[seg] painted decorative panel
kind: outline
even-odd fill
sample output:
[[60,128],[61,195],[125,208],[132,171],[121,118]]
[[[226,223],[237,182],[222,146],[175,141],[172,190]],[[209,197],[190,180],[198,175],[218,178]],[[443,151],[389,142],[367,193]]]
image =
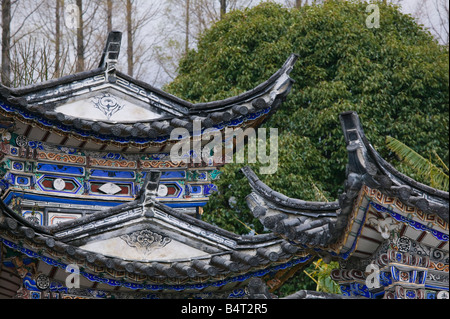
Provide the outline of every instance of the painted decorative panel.
[[[161,174],[161,175],[160,179],[164,180],[165,179],[182,179],[186,178],[186,171],[163,171]],[[145,172],[144,174],[146,175],[147,173]]]
[[11,166],[12,170],[17,171],[23,171],[25,170],[25,166],[24,162],[12,161],[12,162]]
[[86,157],[77,155],[60,153],[46,152],[37,151],[37,159],[50,161],[61,162],[71,164],[85,165],[86,163]]
[[56,174],[54,173],[62,174],[78,176],[83,176],[85,175],[85,171],[84,167],[76,166],[63,165],[59,165],[47,163],[36,163],[36,171],[39,172],[51,173]]
[[32,177],[28,176],[24,176],[12,174],[10,174],[10,181],[12,185],[20,187],[29,187],[31,184]]
[[219,191],[218,190],[217,186],[214,184],[207,184],[203,185],[203,192],[205,196],[208,196],[215,192]]
[[44,225],[44,212],[40,211],[24,210],[22,210],[22,216],[26,219],[35,224],[40,225]]
[[82,217],[82,214],[68,214],[56,212],[49,212],[48,215],[48,225],[51,225],[56,224],[70,220],[73,220]]
[[92,181],[92,179],[89,183],[89,194],[108,196],[134,196],[134,190],[133,183],[129,182],[109,182],[105,183],[105,181],[96,180]]
[[100,178],[106,178],[127,179],[135,179],[136,175],[134,171],[117,171],[109,170],[95,169],[91,169],[90,172],[91,177]]
[[161,191],[158,192],[158,197],[161,198],[180,198],[180,197],[183,193],[184,186],[180,183],[176,181],[172,181],[174,182],[161,182],[159,186],[163,186]]
[[203,194],[202,185],[195,185],[189,184],[187,185],[186,186],[186,193],[187,195],[196,196],[203,196]]
[[102,167],[109,168],[113,167],[114,168],[118,168],[133,169],[137,168],[136,161],[118,160],[106,159],[98,158],[90,158],[89,165],[97,167]]
[[75,178],[67,177],[61,178],[60,176],[46,175],[42,175],[36,180],[36,185],[42,190],[53,192],[71,193],[74,194],[80,193],[83,187],[81,183]]

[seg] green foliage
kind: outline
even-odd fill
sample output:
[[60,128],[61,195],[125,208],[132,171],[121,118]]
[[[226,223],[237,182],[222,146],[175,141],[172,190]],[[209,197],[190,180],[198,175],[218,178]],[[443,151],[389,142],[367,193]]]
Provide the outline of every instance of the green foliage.
[[280,298],[287,296],[301,290],[312,290],[336,294],[342,294],[338,283],[332,280],[330,275],[332,270],[339,268],[339,264],[336,262],[332,262],[327,264],[321,259],[314,261],[303,270],[299,271],[291,278],[284,283],[275,293]]
[[339,268],[339,264],[337,262],[333,262],[326,264],[321,258],[312,264],[308,269],[304,270],[304,273],[316,283],[316,291],[318,291],[335,294],[340,294],[341,292],[339,285],[334,281],[332,280],[330,275],[332,270]]
[[388,148],[396,154],[400,159],[404,161],[414,170],[420,175],[427,180],[432,187],[447,191],[449,190],[449,183],[448,168],[442,161],[438,155],[434,151],[434,156],[443,167],[444,168],[440,168],[431,162],[431,155],[429,160],[423,157],[411,148],[392,137],[388,136],[386,139]]
[[[429,154],[434,151],[448,164],[449,110],[449,76],[448,49],[441,46],[409,16],[401,13],[397,7],[377,2],[380,13],[380,28],[367,28],[365,22],[368,15],[365,2],[331,0],[319,5],[306,6],[298,10],[289,10],[272,3],[264,3],[254,8],[230,13],[201,36],[197,50],[190,51],[179,67],[179,75],[167,88],[171,93],[194,102],[202,102],[230,97],[254,87],[277,71],[291,53],[297,53],[300,57],[290,76],[296,81],[286,101],[264,126],[279,129],[279,168],[274,175],[259,175],[266,184],[288,196],[308,200],[336,199],[342,189],[347,158],[344,140],[338,118],[340,112],[351,110],[358,112],[368,138],[381,154],[396,167],[399,163],[385,145],[385,136],[392,136],[411,146],[420,154]],[[251,190],[239,170],[244,164],[228,164],[223,170],[218,186],[220,192],[212,196],[205,209],[204,218],[232,231],[246,233],[252,228],[259,233],[264,229],[250,214],[244,199]],[[236,198],[236,203],[230,206],[230,197]],[[258,174],[258,165],[250,164]]]
[[[292,277],[285,282],[283,284],[279,289],[273,293],[280,298],[282,298],[292,294],[300,290],[312,290],[312,291],[316,290],[316,284],[313,279],[312,279],[305,274],[304,271],[300,270],[295,273]],[[306,270],[307,271],[312,269],[313,265],[309,265]]]

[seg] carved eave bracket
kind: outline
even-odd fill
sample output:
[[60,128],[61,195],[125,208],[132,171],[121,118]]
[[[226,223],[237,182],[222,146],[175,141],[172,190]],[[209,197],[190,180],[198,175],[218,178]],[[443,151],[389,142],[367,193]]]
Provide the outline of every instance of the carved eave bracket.
[[149,217],[154,217],[154,210],[153,212],[154,205],[157,200],[156,198],[157,196],[160,184],[161,171],[151,170],[153,171],[149,171],[146,177],[142,188],[137,200],[141,203],[144,211],[144,216]]

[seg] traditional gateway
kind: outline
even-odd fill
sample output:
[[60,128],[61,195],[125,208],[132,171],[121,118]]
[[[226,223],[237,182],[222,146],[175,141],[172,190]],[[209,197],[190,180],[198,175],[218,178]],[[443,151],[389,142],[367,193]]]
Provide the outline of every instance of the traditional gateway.
[[[310,202],[289,198],[267,187],[250,168],[242,169],[254,191],[247,197],[248,206],[270,232],[254,236],[233,234],[201,220],[202,209],[211,193],[218,189],[213,183],[219,176],[220,163],[197,161],[173,162],[168,155],[176,140],[170,139],[170,132],[179,126],[191,132],[193,120],[201,120],[203,128],[214,128],[222,132],[226,127],[257,128],[279,107],[294,83],[289,76],[296,59],[295,54],[269,79],[250,91],[226,100],[197,104],[191,104],[127,76],[116,70],[121,33],[111,32],[98,68],[18,90],[0,87],[1,163],[0,240],[0,298],[126,298],[143,299],[166,298],[273,298],[273,292],[296,272],[318,257],[328,260],[338,260],[341,266],[331,276],[341,284],[342,295],[333,295],[302,291],[286,298],[448,298],[448,194],[421,184],[400,173],[380,157],[365,137],[357,114],[349,112],[340,115],[349,157],[345,190],[337,202]],[[369,280],[368,265],[377,270],[374,285]],[[185,157],[192,159],[200,155],[191,152]]]

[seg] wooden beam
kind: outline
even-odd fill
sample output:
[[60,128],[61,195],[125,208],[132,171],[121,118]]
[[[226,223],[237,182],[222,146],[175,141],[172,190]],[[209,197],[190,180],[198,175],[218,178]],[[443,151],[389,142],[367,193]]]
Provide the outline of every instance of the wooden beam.
[[41,140],[42,142],[46,142],[49,137],[51,133],[50,131],[47,131]]
[[400,231],[399,237],[402,237],[406,231],[407,230],[407,226],[405,225],[403,225],[401,230]]
[[[0,277],[0,281],[4,281],[10,283],[10,284],[20,286],[20,282],[18,283],[11,280],[5,277]],[[5,289],[7,288],[1,287]]]
[[383,242],[381,241],[377,240],[371,237],[365,236],[364,235],[360,235],[360,238],[365,239],[365,240],[373,242],[379,245]]
[[355,250],[354,254],[355,253],[358,253],[363,254],[368,256],[372,256],[372,253],[371,253],[364,251],[359,250]]
[[427,234],[426,230],[425,232],[424,230],[417,239],[416,241],[420,243],[425,237]]
[[31,131],[32,127],[31,125],[28,125],[25,131],[24,135],[27,139],[28,138]]
[[54,267],[56,266],[52,267],[52,268],[48,276],[50,279],[53,279],[58,269],[58,267]]
[[11,298],[15,295],[8,295],[4,293],[2,293],[1,289],[0,291],[0,295],[4,296],[8,298]]
[[65,136],[61,142],[59,143],[64,146],[68,139],[68,136]]

